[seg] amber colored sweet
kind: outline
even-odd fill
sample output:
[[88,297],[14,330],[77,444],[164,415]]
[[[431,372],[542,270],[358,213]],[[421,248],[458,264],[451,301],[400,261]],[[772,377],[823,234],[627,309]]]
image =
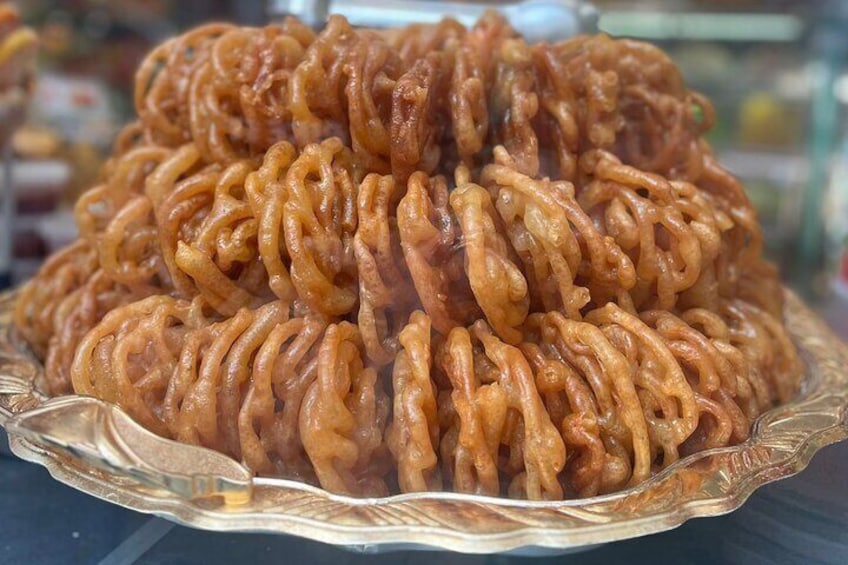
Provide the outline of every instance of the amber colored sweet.
[[688,453],[744,441],[757,415],[796,393],[803,366],[782,324],[782,295],[774,269],[760,258],[763,234],[741,184],[719,165],[701,135],[713,124],[713,110],[704,98],[686,89],[676,67],[661,51],[644,43],[585,35],[554,44],[527,45],[500,17],[490,13],[469,30],[452,21],[383,32],[354,29],[337,16],[317,35],[295,20],[257,30],[218,24],[194,30],[155,49],[137,72],[136,121],[124,130],[98,185],[81,197],[76,209],[81,240],[51,259],[20,295],[15,318],[19,330],[45,362],[52,394],[74,391],[118,403],[143,425],[162,435],[226,452],[260,474],[300,478],[336,492],[371,495],[438,489],[535,499],[591,496],[638,484]]

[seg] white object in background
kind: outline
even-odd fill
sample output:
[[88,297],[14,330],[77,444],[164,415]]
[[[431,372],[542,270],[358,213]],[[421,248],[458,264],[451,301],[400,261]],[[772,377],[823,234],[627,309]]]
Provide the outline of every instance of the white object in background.
[[119,118],[113,106],[109,89],[106,84],[101,81],[52,73],[43,73],[39,77],[31,104],[31,114],[33,123],[48,124],[59,132],[61,138],[74,143],[87,143],[104,148],[109,147],[120,125]]
[[51,254],[68,245],[74,241],[78,236],[78,232],[72,211],[68,210],[57,210],[50,214],[42,217],[38,220],[35,226],[36,231],[47,246],[47,251]]
[[[12,181],[18,199],[25,196],[28,200],[33,197],[58,196],[65,190],[71,178],[71,168],[65,161],[53,160],[21,161],[11,161]],[[6,177],[6,163],[0,165],[0,176]]]
[[583,0],[530,0],[510,2],[477,2],[418,0],[385,0],[378,2],[371,0],[270,0],[269,9],[272,15],[293,14],[312,27],[320,27],[331,13],[345,16],[352,25],[377,28],[399,27],[415,23],[435,23],[446,17],[452,17],[467,27],[473,25],[487,9],[495,9],[504,14],[512,26],[530,42],[560,40],[582,33],[597,31],[598,12],[591,3]]
[[15,241],[22,237],[31,237],[39,218],[54,211],[71,178],[71,171],[69,165],[62,161],[13,161],[9,157],[0,167],[0,177],[3,181],[2,215],[0,215],[0,278],[9,279],[0,281],[0,289],[5,285],[18,283],[32,275],[44,258],[34,256],[14,257]]

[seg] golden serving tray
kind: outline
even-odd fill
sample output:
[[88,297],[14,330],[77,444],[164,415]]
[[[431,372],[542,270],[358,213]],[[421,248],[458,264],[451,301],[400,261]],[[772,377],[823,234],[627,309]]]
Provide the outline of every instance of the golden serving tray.
[[751,438],[741,445],[702,452],[683,459],[641,485],[616,494],[569,501],[533,502],[451,493],[423,493],[364,499],[335,495],[309,485],[281,479],[255,478],[238,462],[210,450],[164,440],[137,425],[116,406],[77,395],[48,400],[38,389],[41,367],[15,337],[10,323],[14,294],[0,295],[0,423],[8,432],[12,451],[23,459],[43,465],[57,480],[97,497],[137,511],[154,514],[193,527],[221,531],[271,532],[294,535],[368,551],[426,546],[471,553],[564,551],[673,529],[691,518],[724,514],[738,508],[757,487],[800,472],[819,449],[848,437],[848,348],[791,291],[786,291],[786,324],[806,363],[806,375],[798,399],[763,414],[756,422]]

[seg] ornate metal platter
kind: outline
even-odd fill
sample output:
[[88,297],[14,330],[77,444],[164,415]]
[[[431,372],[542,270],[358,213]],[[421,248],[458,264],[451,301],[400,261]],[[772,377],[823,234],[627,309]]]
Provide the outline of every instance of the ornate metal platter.
[[424,546],[474,553],[563,551],[663,531],[676,527],[690,518],[723,514],[738,508],[757,487],[801,471],[820,447],[848,438],[848,348],[794,295],[787,290],[786,323],[807,365],[802,391],[794,401],[765,413],[756,423],[750,440],[740,445],[698,453],[680,461],[642,485],[613,495],[560,502],[531,502],[449,493],[423,493],[376,499],[357,499],[334,495],[312,486],[286,480],[255,478],[237,462],[212,451],[161,439],[132,422],[118,407],[78,395],[49,400],[39,392],[40,366],[16,339],[10,323],[13,294],[0,296],[0,423],[9,433],[11,449],[20,458],[43,465],[56,479],[89,494],[138,511],[159,515],[180,523],[208,530],[266,532],[289,534],[370,551]]

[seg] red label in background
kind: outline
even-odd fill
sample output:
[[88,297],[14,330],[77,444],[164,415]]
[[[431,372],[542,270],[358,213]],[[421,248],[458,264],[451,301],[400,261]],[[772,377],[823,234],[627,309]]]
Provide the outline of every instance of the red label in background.
[[841,263],[840,274],[840,278],[844,283],[848,284],[848,249],[843,254]]

